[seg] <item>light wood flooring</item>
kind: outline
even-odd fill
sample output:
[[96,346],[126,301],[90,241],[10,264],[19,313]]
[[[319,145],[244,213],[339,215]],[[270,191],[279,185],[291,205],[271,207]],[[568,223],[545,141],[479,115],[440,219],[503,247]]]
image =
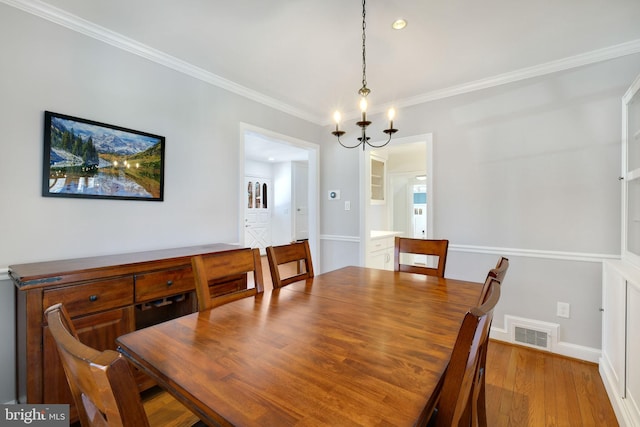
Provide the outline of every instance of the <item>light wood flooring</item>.
[[614,426],[618,425],[614,412],[607,395],[596,364],[576,360],[520,346],[512,345],[492,340],[489,345],[486,372],[488,425],[493,426]]
[[[601,426],[614,427],[618,424],[607,396],[596,364],[575,360],[545,352],[492,340],[489,346],[486,371],[487,393],[487,417],[489,427],[527,427]],[[182,405],[165,392],[158,390],[145,393],[145,404],[152,426],[179,427],[192,425],[198,419]],[[266,257],[263,257],[263,274],[265,281],[265,290],[273,289]]]

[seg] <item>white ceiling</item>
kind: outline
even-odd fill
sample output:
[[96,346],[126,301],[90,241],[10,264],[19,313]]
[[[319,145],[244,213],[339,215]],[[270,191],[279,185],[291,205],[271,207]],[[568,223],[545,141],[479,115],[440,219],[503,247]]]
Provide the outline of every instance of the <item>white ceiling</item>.
[[[127,37],[142,46],[183,61],[251,94],[281,106],[283,110],[319,123],[329,123],[334,110],[341,109],[347,118],[357,112],[357,91],[361,85],[361,1],[355,0],[112,0],[105,1],[64,0],[0,0],[33,13],[46,15],[57,22],[80,22],[75,28],[92,28],[103,37]],[[500,82],[515,80],[533,75],[630,53],[640,52],[640,0],[370,0],[367,4],[367,79],[370,90],[370,111],[376,112],[391,104],[398,106],[397,124],[401,124],[402,106]],[[409,22],[403,31],[391,30],[391,22],[402,16]]]
[[280,162],[299,161],[306,161],[310,158],[308,150],[303,149],[285,142],[268,137],[255,132],[245,132],[244,147],[245,159],[255,160],[255,161],[276,163]]

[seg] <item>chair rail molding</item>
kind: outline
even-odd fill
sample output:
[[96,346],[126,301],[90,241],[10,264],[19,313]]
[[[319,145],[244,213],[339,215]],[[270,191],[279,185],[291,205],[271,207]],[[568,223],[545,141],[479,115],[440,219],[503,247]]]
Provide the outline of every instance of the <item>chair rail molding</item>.
[[606,259],[620,259],[620,254],[603,254],[578,252],[558,251],[512,248],[480,246],[453,244],[449,244],[449,251],[487,254],[491,254],[509,256],[516,256],[532,258],[539,258],[574,261],[595,262],[599,263]]
[[324,234],[320,236],[320,240],[333,241],[339,241],[356,243],[360,243],[360,237],[358,236],[335,235],[330,235]]
[[[476,245],[466,245],[449,243],[449,251],[481,254],[485,254],[522,257],[572,261],[593,262],[600,263],[605,260],[615,260],[620,259],[620,254],[605,254],[582,252],[556,251],[531,249],[513,248],[496,247]],[[360,243],[361,240],[359,236],[334,235],[328,234],[321,234],[319,240],[326,241],[338,241],[356,243]]]

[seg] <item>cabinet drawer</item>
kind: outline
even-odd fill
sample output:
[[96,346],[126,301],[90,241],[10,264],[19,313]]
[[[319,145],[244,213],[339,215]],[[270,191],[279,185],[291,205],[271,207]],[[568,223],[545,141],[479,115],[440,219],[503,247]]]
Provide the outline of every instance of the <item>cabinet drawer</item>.
[[369,243],[369,247],[367,251],[372,252],[380,250],[384,250],[390,248],[394,248],[395,244],[395,240],[391,237],[392,238],[384,238],[372,239]]
[[52,305],[58,303],[63,303],[66,309],[71,317],[88,314],[133,304],[133,278],[130,276],[120,278],[86,283],[81,285],[72,286],[44,291],[43,302],[43,307],[47,308]]
[[158,299],[172,295],[191,291],[195,289],[194,279],[191,266],[174,269],[157,271],[135,275],[135,303]]

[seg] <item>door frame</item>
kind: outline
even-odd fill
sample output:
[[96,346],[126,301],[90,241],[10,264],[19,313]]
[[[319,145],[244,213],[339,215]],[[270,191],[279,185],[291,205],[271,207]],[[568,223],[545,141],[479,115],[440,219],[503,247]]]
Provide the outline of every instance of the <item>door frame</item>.
[[[360,240],[359,261],[362,266],[366,265],[367,248],[370,248],[370,221],[368,213],[370,204],[369,200],[370,194],[369,176],[371,151],[375,151],[375,149],[367,149],[364,155],[360,157],[359,163],[360,179],[360,198],[359,202],[360,206]],[[427,238],[433,238],[434,222],[434,202],[435,198],[433,182],[433,133],[427,133],[425,134],[419,134],[401,138],[395,138],[389,143],[394,145],[422,142],[426,143],[426,167],[428,203],[427,206],[427,216],[431,219],[427,224]],[[375,141],[373,145],[380,145],[383,141]],[[388,179],[388,174],[386,174],[385,179]],[[385,202],[389,203],[389,199]]]
[[[309,245],[315,265],[320,266],[319,234],[319,214],[320,210],[319,197],[320,146],[316,144],[246,123],[240,121],[239,130],[239,160],[238,195],[243,194],[244,181],[245,175],[245,137],[248,132],[260,134],[270,139],[276,140],[285,145],[289,145],[306,150],[308,153],[308,178],[309,204],[308,208],[309,224]],[[244,218],[238,220],[238,240],[240,245],[244,245]],[[238,212],[243,215],[243,206],[244,198],[238,196]]]

